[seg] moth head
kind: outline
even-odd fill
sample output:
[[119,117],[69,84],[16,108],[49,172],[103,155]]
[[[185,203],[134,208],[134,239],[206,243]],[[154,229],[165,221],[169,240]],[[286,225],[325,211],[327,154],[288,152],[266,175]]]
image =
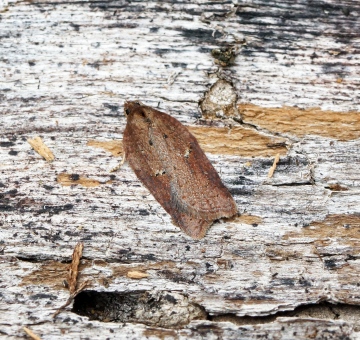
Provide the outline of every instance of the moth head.
[[145,105],[138,101],[128,101],[130,102],[125,102],[124,107],[125,117],[126,115],[127,120],[136,121],[138,125],[144,123],[148,125],[151,123],[154,109],[151,108]]
[[124,104],[124,111],[126,118],[144,105],[139,101],[126,101]]

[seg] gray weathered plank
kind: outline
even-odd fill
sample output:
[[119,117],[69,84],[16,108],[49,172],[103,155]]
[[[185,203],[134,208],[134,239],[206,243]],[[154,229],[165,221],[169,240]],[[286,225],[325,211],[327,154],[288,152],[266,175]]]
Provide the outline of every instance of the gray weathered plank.
[[[0,243],[1,258],[0,334],[9,339],[25,336],[22,327],[27,326],[44,339],[103,338],[283,338],[359,338],[359,232],[360,228],[359,169],[359,4],[355,1],[281,1],[204,2],[90,1],[70,2],[8,0],[0,3]],[[172,224],[170,218],[142,185],[126,164],[115,174],[109,172],[120,159],[113,156],[121,154],[121,140],[126,122],[121,110],[124,100],[136,98],[169,113],[191,128],[238,204],[241,217],[216,223],[202,241],[193,241]],[[154,324],[141,317],[131,323],[101,322],[77,315],[68,308],[53,321],[52,314],[67,300],[68,292],[62,284],[74,245],[80,241],[85,245],[79,281],[91,280],[88,290],[105,293],[133,294],[148,291],[170,301],[167,310],[184,315],[194,303],[205,313],[201,317],[188,323],[178,328],[167,328],[154,317]],[[200,108],[203,99],[219,79],[229,84],[231,111],[219,105],[214,112],[203,115]],[[215,63],[210,50],[230,46],[237,50],[234,64],[224,67]],[[27,138],[41,136],[56,158],[48,164],[28,145]],[[280,152],[280,161],[272,178],[266,177],[276,154]],[[148,274],[146,278],[137,280],[127,276],[130,270]],[[140,300],[134,298],[133,308],[141,308]],[[220,101],[227,91],[212,99]],[[318,313],[309,312],[318,306]]]

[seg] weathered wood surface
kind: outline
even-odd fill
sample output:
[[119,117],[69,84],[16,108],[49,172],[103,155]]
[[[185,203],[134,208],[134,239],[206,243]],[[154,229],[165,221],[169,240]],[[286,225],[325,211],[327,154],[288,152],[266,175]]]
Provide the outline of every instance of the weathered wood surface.
[[[71,1],[0,1],[0,225],[1,276],[0,307],[0,334],[5,338],[25,337],[24,325],[44,339],[107,338],[326,338],[359,338],[360,270],[360,199],[359,28],[360,4],[356,1],[240,1],[235,5],[231,2]],[[125,120],[122,111],[123,100],[136,98],[170,113],[191,128],[238,204],[241,215],[233,220],[216,223],[202,241],[193,241],[172,224],[169,217],[138,180],[127,164],[114,174],[109,171],[120,161]],[[69,307],[53,321],[52,315],[66,300],[69,294],[63,284],[74,245],[81,240],[85,245],[79,280],[92,282],[76,302],[78,312],[89,312],[100,321],[76,314]],[[233,64],[226,67],[215,63],[211,49],[231,46],[238,53]],[[32,149],[27,140],[39,135],[54,154],[55,160],[49,164]],[[272,178],[266,177],[277,152],[281,158]],[[86,304],[97,299],[108,302],[102,311]]]

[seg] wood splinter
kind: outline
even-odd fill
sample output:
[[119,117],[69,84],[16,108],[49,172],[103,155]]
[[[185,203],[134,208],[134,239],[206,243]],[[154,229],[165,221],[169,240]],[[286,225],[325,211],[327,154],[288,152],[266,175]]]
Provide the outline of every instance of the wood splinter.
[[41,340],[41,338],[33,332],[33,331],[26,327],[23,327],[24,332],[32,339],[35,340]]
[[36,136],[35,138],[26,140],[28,141],[28,142],[35,151],[47,161],[51,162],[52,161],[55,159],[54,155],[51,150],[47,147],[41,138],[42,137]]
[[69,269],[68,276],[69,291],[71,295],[72,294],[76,291],[77,279],[78,273],[78,269],[82,255],[83,249],[83,243],[79,242],[75,247],[72,256],[72,261]]
[[123,153],[123,156],[121,162],[116,166],[109,171],[111,172],[115,172],[120,169],[125,162],[126,160],[125,153]]
[[280,158],[280,155],[281,154],[277,153],[274,160],[273,164],[269,170],[268,177],[269,178],[270,178],[273,176],[275,169],[276,171],[277,163],[279,162]]
[[68,278],[67,282],[70,295],[68,299],[65,304],[60,307],[53,315],[53,319],[59,314],[60,314],[62,310],[71,304],[75,297],[87,286],[89,281],[83,282],[77,289],[77,283],[78,269],[84,246],[80,241],[75,247],[72,256],[72,262],[71,262],[68,274]]
[[129,271],[128,271],[126,276],[129,278],[134,279],[139,279],[146,278],[150,275],[149,274],[139,271],[135,270],[131,270]]

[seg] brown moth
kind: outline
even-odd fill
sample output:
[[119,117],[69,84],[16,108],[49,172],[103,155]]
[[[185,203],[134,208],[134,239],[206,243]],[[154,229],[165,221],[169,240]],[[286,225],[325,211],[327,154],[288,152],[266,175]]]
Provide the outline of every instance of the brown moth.
[[155,198],[171,216],[174,224],[181,228],[185,233],[195,239],[203,238],[213,221],[223,217],[231,217],[238,213],[237,206],[228,190],[223,184],[218,174],[209,161],[200,147],[195,137],[179,121],[167,114],[147,106],[137,101],[130,101],[124,103],[124,110],[128,121],[124,132],[123,141],[125,156],[131,167],[139,179],[149,190]]

